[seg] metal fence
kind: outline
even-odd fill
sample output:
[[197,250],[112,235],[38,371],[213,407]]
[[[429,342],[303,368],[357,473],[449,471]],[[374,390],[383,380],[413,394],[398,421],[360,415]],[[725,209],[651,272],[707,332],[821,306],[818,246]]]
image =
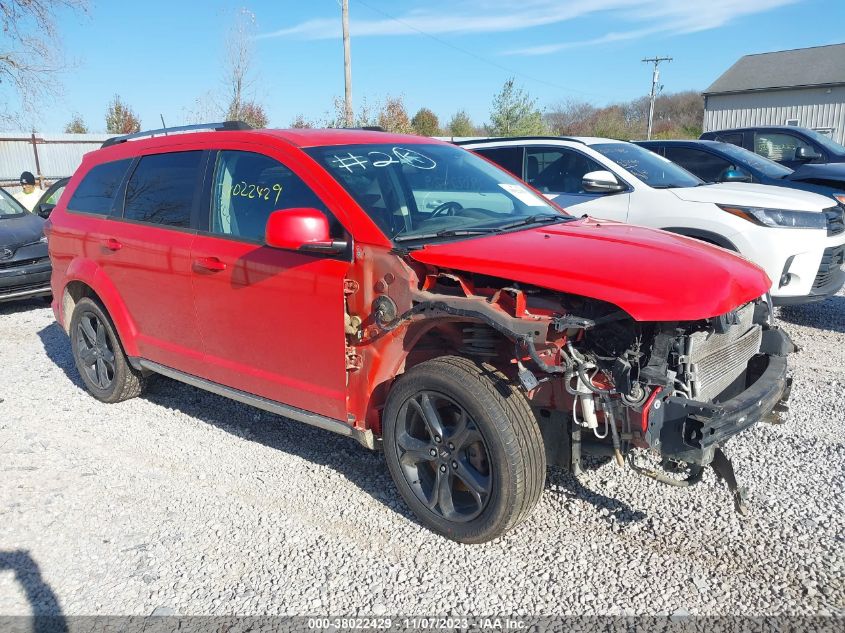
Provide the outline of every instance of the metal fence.
[[31,171],[35,176],[37,182],[43,190],[51,183],[61,178],[71,176],[82,161],[82,157],[88,152],[98,149],[110,135],[106,134],[44,134],[34,132],[30,133],[0,133],[0,185],[12,192],[19,190],[19,176],[24,171]]

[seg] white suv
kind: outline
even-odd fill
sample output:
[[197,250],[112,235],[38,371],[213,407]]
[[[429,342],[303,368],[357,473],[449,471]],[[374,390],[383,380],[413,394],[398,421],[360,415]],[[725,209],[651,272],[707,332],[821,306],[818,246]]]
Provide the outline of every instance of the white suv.
[[591,216],[653,227],[696,238],[740,253],[763,268],[772,281],[771,294],[776,304],[802,303],[821,300],[837,292],[845,281],[845,226],[842,207],[834,204],[830,198],[808,192],[772,186],[743,183],[707,184],[671,161],[634,144],[604,138],[531,137],[464,141],[459,144],[508,169],[574,215],[587,214]]

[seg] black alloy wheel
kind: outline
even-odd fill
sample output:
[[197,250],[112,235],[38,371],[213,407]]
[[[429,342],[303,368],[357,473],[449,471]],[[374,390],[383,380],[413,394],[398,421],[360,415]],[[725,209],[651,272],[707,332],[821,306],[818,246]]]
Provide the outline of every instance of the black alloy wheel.
[[403,475],[416,496],[428,509],[451,522],[467,522],[479,516],[485,508],[492,492],[493,478],[487,446],[477,425],[464,408],[444,394],[431,391],[420,391],[406,400],[399,412],[395,437],[395,443]]
[[115,351],[111,346],[111,342],[104,324],[97,315],[90,311],[82,312],[76,328],[76,341],[79,357],[83,370],[90,381],[99,388],[105,390],[110,388],[116,378]]

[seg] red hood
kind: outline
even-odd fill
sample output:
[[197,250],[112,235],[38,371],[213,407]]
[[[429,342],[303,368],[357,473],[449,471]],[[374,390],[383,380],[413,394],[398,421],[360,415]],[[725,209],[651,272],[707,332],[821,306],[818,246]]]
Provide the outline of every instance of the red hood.
[[661,231],[619,223],[578,220],[572,222],[424,247],[411,253],[413,259],[428,265],[488,275],[609,302],[621,308],[638,321],[690,321],[721,315],[748,301],[760,296],[770,288],[771,283],[762,269],[737,255],[692,239]]

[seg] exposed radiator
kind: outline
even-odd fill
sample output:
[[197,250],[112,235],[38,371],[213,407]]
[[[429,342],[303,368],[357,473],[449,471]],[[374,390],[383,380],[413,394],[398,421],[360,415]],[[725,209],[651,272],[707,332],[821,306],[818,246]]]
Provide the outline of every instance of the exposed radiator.
[[754,306],[752,302],[736,311],[739,323],[730,327],[724,334],[715,333],[695,332],[688,337],[688,355],[690,368],[694,377],[692,383],[694,400],[711,401],[726,389],[745,370],[750,359],[759,352],[762,336],[762,326],[753,324]]

